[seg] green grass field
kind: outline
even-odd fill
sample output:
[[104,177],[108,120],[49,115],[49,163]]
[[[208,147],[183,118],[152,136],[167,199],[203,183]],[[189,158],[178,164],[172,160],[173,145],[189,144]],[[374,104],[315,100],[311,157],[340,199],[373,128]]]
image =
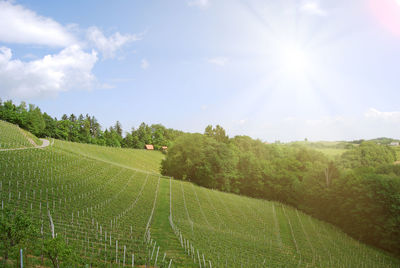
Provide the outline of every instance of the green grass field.
[[325,154],[327,157],[332,158],[338,157],[346,151],[347,151],[347,149],[333,148],[315,148],[315,150],[319,151]]
[[[19,208],[33,219],[39,230],[43,230],[43,237],[50,237],[50,228],[47,212],[51,213],[57,235],[62,236],[69,245],[74,245],[75,251],[79,256],[81,266],[90,264],[94,267],[132,267],[132,259],[135,266],[180,267],[378,267],[400,267],[399,260],[381,251],[359,243],[332,226],[279,203],[259,200],[202,188],[189,183],[162,177],[158,173],[160,161],[163,157],[162,153],[142,150],[119,149],[59,141],[55,141],[54,145],[41,149],[0,152],[0,191],[1,207]],[[27,251],[25,266],[51,267],[50,261],[44,258],[42,262],[40,249]],[[11,255],[10,267],[15,267],[18,250]]]
[[296,142],[289,143],[289,144],[305,146],[316,150],[321,152],[327,156],[328,157],[333,159],[334,158],[338,157],[343,153],[349,149],[345,149],[345,146],[355,146],[346,142],[326,141],[311,142],[305,141],[298,141]]

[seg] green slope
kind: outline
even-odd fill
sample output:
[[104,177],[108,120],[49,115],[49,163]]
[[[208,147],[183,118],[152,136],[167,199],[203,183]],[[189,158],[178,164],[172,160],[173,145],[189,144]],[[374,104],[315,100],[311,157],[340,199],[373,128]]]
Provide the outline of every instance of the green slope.
[[[79,266],[90,264],[95,267],[122,267],[125,253],[125,265],[131,267],[133,254],[135,266],[145,265],[163,267],[186,267],[224,267],[399,267],[400,262],[387,254],[359,243],[330,225],[318,221],[291,208],[277,203],[253,199],[202,188],[189,183],[163,178],[156,173],[163,154],[141,150],[130,150],[56,141],[53,146],[40,149],[0,152],[0,198],[4,207],[19,208],[32,218],[45,237],[50,237],[50,228],[46,210],[51,212],[57,234],[62,236],[68,244],[73,245],[79,257]],[[26,267],[41,265],[40,250],[27,249]],[[10,267],[15,266],[18,252],[18,247],[11,255]],[[51,263],[44,258],[42,266],[49,267]],[[35,241],[35,245],[40,245],[41,241]],[[3,250],[0,241],[0,255]]]
[[172,198],[172,212],[174,223],[181,235],[192,243],[202,258],[204,253],[206,261],[211,260],[213,266],[242,267],[397,267],[399,262],[382,252],[357,242],[329,224],[324,223],[287,206],[274,202],[268,202],[210,190],[188,183],[172,180],[171,184]]
[[135,149],[126,149],[93,145],[87,144],[68,142],[57,140],[55,142],[55,147],[61,149],[66,152],[74,153],[83,156],[102,161],[127,168],[135,169],[147,172],[157,173],[158,175],[161,162],[164,156],[161,152]]
[[34,147],[34,144],[28,139],[30,139],[39,146],[42,142],[36,137],[30,133],[25,131],[21,129],[16,125],[0,120],[0,149],[22,148],[29,147]]

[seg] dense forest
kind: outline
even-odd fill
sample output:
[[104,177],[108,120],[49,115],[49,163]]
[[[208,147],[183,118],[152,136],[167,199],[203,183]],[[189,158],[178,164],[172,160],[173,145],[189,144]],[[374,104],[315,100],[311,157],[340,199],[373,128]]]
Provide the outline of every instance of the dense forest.
[[137,129],[133,129],[124,135],[121,124],[118,120],[115,125],[103,131],[101,126],[95,117],[87,114],[77,116],[72,114],[68,117],[65,113],[60,120],[53,118],[46,113],[42,113],[39,107],[31,104],[27,107],[26,103],[24,102],[17,106],[10,100],[2,102],[0,98],[0,120],[2,120],[19,125],[20,127],[29,131],[38,137],[50,137],[63,140],[109,146],[143,149],[146,144],[153,144],[155,149],[161,149],[162,146],[170,146],[173,141],[184,132],[167,128],[160,124],[155,124],[149,125],[142,123]]
[[322,153],[300,144],[266,144],[246,136],[227,137],[223,128],[218,125],[215,129],[208,125],[204,134],[187,134],[177,139],[162,164],[162,174],[193,182],[201,186],[263,199],[280,201],[300,209],[309,214],[338,226],[352,236],[362,241],[400,255],[400,165],[393,164],[396,159],[395,151],[391,147],[371,141],[364,141],[358,146],[352,147],[335,160],[329,159]]

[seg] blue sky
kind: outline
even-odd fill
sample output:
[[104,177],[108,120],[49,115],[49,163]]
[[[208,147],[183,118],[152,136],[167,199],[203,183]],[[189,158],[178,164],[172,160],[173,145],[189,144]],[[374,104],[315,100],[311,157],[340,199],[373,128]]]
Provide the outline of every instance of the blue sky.
[[107,127],[119,120],[126,132],[142,123],[161,123],[165,126],[192,132],[202,132],[208,124],[221,124],[230,136],[246,135],[266,141],[319,140],[346,140],[386,136],[400,138],[400,0],[329,1],[307,0],[287,1],[227,0],[133,1],[77,1],[0,1],[0,98],[36,104],[51,115],[59,118],[65,113],[95,115],[103,126]]

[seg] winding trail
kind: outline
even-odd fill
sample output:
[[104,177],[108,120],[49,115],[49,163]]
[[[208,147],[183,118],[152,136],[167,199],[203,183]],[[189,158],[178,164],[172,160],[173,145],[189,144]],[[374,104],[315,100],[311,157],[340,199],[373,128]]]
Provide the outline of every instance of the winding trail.
[[0,151],[10,151],[19,150],[36,149],[41,149],[46,147],[50,145],[50,141],[46,139],[41,139],[43,138],[39,139],[42,141],[42,145],[36,145],[36,142],[34,147],[26,147],[16,148],[0,149]]

